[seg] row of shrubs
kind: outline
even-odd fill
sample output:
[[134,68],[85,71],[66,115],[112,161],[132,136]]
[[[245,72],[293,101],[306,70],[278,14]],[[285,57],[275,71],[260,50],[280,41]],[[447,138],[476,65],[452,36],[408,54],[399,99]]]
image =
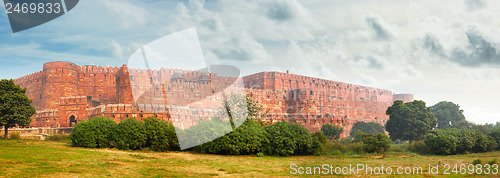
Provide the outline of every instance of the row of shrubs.
[[[279,122],[275,124],[266,125],[251,119],[247,120],[231,132],[232,129],[224,126],[224,122],[219,121],[215,118],[204,122],[185,130],[177,129],[169,122],[165,122],[153,117],[144,119],[144,123],[133,118],[128,118],[118,123],[108,118],[98,117],[81,122],[75,126],[70,136],[72,146],[96,148],[105,148],[114,147],[124,150],[129,150],[148,149],[156,151],[171,151],[180,150],[178,138],[185,143],[192,142],[192,145],[197,145],[194,150],[202,153],[232,155],[265,155],[280,156],[303,155],[316,155],[329,154],[334,150],[338,149],[333,142],[327,141],[327,137],[320,131],[312,133],[306,128],[300,124],[284,122]],[[354,142],[352,139],[348,141],[358,143],[350,143],[348,147],[353,147],[355,153],[384,153],[388,151],[391,145],[390,139],[384,134],[366,134],[359,131]],[[187,140],[186,134],[197,135],[196,139]],[[216,139],[205,143],[208,138],[214,138],[213,135],[224,135]],[[346,149],[341,148],[342,152]]]
[[196,149],[203,153],[220,154],[243,155],[262,153],[266,155],[280,156],[303,155],[318,155],[324,153],[324,145],[326,142],[326,137],[322,132],[318,132],[311,134],[308,129],[299,124],[284,122],[280,122],[266,126],[253,120],[247,120],[239,127],[232,132],[207,143],[203,144]]
[[424,140],[416,141],[407,143],[407,149],[412,152],[423,154],[449,155],[486,152],[493,151],[499,149],[498,144],[493,137],[488,134],[485,134],[481,132],[469,129],[457,129],[439,129],[431,131],[424,137]]
[[119,149],[126,150],[132,149],[133,150],[146,148],[157,151],[164,151],[179,150],[179,146],[175,132],[174,126],[171,123],[162,121],[156,118],[145,118],[143,123],[133,118],[128,118],[122,121],[118,124],[114,121],[108,118],[102,117],[97,117],[78,123],[73,129],[70,135],[71,143],[72,146],[95,148],[106,148],[115,147]]
[[457,154],[476,153],[492,151],[496,149],[498,145],[495,140],[491,137],[480,132],[469,129],[439,129],[430,132],[425,136],[424,141],[428,148],[430,153],[440,155],[452,155]]
[[[199,145],[193,149],[204,153],[240,155],[251,154],[261,154],[281,156],[321,154],[324,150],[324,145],[326,142],[326,138],[322,132],[311,134],[306,128],[301,125],[287,122],[281,122],[264,127],[262,124],[253,120],[247,120],[239,127],[232,132],[209,142]],[[158,151],[171,151],[180,149],[174,126],[169,122],[160,121],[156,118],[147,118],[142,122],[132,118],[128,118],[118,123],[108,118],[98,117],[81,122],[75,126],[70,136],[72,146],[96,148],[104,148],[115,147],[119,149],[127,150],[148,149]],[[230,132],[211,124],[222,123],[218,122],[207,121],[185,130],[177,129],[182,132],[179,137],[182,140],[185,133],[191,132],[202,137],[219,132]],[[205,128],[211,128],[214,130],[209,130]]]

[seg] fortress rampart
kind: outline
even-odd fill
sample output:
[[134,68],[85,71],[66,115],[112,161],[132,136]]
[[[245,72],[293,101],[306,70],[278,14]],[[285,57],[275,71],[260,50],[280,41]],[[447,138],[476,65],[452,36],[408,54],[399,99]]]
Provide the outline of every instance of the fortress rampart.
[[[293,74],[277,72],[262,72],[246,76],[241,79],[221,76],[214,73],[176,69],[147,70],[143,69],[130,69],[125,65],[119,67],[105,67],[89,65],[79,66],[69,62],[57,61],[44,64],[43,70],[14,80],[15,83],[27,89],[26,95],[32,100],[37,112],[33,117],[32,127],[70,127],[80,121],[93,117],[102,116],[112,118],[118,122],[128,117],[133,117],[140,119],[151,116],[156,116],[161,119],[166,119],[174,122],[187,119],[191,121],[180,124],[186,127],[197,124],[200,120],[213,116],[220,103],[215,102],[222,96],[213,94],[223,90],[236,90],[230,87],[236,80],[241,80],[244,85],[246,94],[262,104],[265,114],[261,118],[272,123],[283,120],[302,124],[312,131],[319,130],[322,124],[336,124],[348,131],[356,121],[376,122],[384,125],[388,118],[385,112],[394,100],[413,101],[413,94],[393,94],[392,91]],[[343,132],[345,137],[349,132]]]

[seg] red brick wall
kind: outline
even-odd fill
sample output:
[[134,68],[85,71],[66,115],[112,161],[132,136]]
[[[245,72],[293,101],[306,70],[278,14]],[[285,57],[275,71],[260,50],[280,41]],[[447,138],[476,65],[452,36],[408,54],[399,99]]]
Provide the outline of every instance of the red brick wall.
[[247,89],[247,92],[256,100],[261,102],[266,109],[270,111],[271,120],[282,119],[292,122],[302,123],[311,130],[319,130],[322,124],[337,124],[343,126],[345,130],[349,131],[353,123],[359,121],[372,121],[384,124],[389,117],[385,114],[387,107],[391,105],[393,100],[393,96],[391,91],[327,80],[310,77],[278,72],[262,72],[244,77],[245,87],[254,89]]
[[[193,108],[215,109],[220,107],[220,95],[214,95],[233,83],[237,78],[219,76],[211,73],[211,78],[214,84],[203,80],[200,76],[208,74],[200,71],[178,70],[170,69],[152,70],[130,69],[125,65],[121,67],[81,66],[68,62],[50,62],[44,65],[44,70],[16,79],[15,83],[27,88],[27,96],[33,99],[33,104],[38,111],[34,118],[38,118],[31,125],[42,126],[52,126],[56,123],[62,126],[69,126],[69,117],[73,115],[79,120],[85,120],[90,117],[99,116],[111,117],[118,121],[128,117],[142,118],[153,115],[166,119],[176,119],[182,116],[172,116],[168,113],[150,112],[142,110],[139,106],[159,106],[172,105]],[[389,117],[384,114],[395,98],[402,98],[406,101],[414,100],[412,94],[394,95],[391,91],[316,78],[292,74],[276,72],[263,72],[243,77],[246,91],[254,100],[261,102],[268,114],[264,119],[273,122],[284,120],[303,124],[312,131],[319,130],[322,124],[338,124],[348,131],[356,121],[373,121],[384,124]],[[208,116],[204,113],[190,123],[186,123],[186,127],[196,124],[196,120]],[[183,74],[182,78],[172,79],[177,70]],[[103,104],[95,108],[96,104]],[[232,88],[226,90],[236,90]]]

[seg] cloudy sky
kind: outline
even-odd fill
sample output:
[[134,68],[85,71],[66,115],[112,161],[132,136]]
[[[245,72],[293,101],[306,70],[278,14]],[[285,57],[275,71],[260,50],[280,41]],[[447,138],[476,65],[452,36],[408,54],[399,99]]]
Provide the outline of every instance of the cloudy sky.
[[[263,1],[258,0],[238,1],[231,0],[207,1],[106,0],[84,0],[64,16],[37,27],[13,34],[6,13],[0,13],[0,78],[16,78],[42,69],[43,63],[56,60],[70,61],[82,65],[90,64],[110,66],[120,66],[127,63],[129,56],[141,46],[171,33],[195,27],[201,44],[205,60],[210,64],[228,64],[239,67],[243,75],[266,71],[289,71],[293,73],[391,90],[396,93],[413,93],[416,99],[425,100],[429,106],[443,100],[451,101],[460,105],[469,121],[477,123],[491,123],[500,121],[500,76],[500,15],[498,9],[500,1],[472,0],[409,1],[399,0],[362,0],[309,0],[299,1],[295,0]],[[1,6],[0,11],[6,10]]]

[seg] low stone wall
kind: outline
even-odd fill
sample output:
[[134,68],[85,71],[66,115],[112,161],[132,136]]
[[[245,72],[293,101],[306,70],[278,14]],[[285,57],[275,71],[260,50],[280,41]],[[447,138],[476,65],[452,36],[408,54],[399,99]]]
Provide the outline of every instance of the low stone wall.
[[[68,134],[72,131],[73,127],[66,127],[62,128],[34,128],[14,129],[9,129],[8,132],[9,136],[13,133],[19,133],[22,139],[39,139],[44,140],[46,136],[57,134]],[[4,137],[4,129],[0,129],[0,137]]]

